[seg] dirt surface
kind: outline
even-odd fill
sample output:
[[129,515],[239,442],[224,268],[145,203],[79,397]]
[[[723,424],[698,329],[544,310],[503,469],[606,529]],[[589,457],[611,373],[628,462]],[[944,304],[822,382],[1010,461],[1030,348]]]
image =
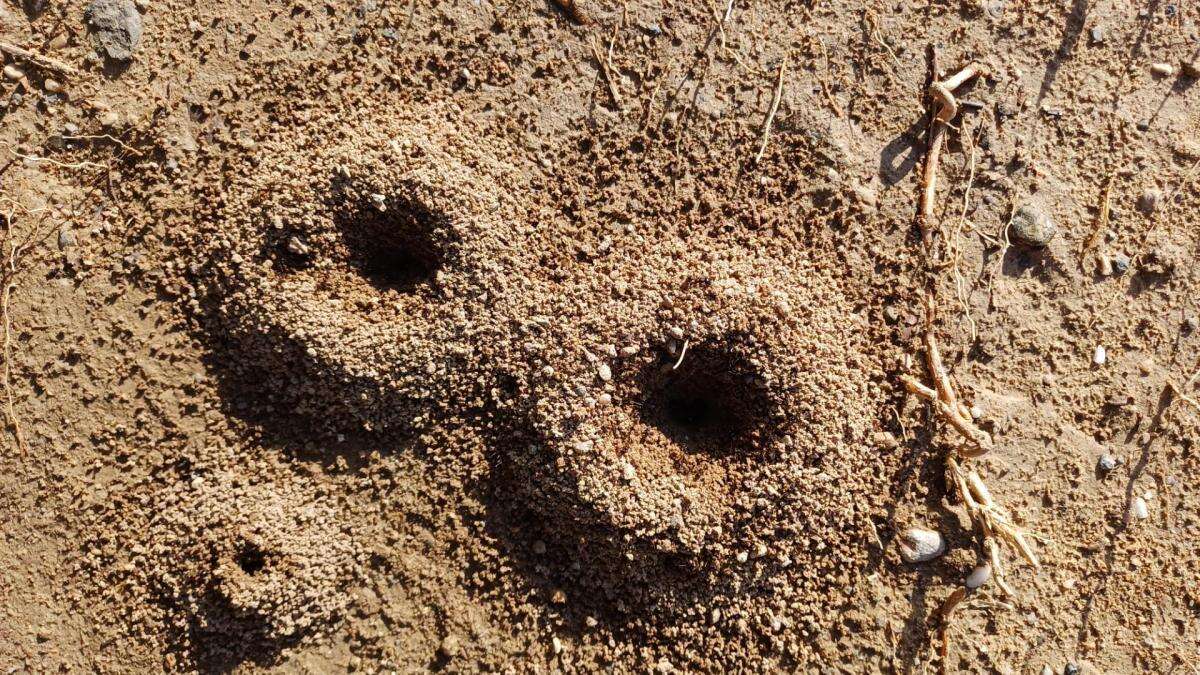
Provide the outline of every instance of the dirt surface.
[[[1200,11],[1184,2],[1003,2],[723,4],[686,3],[297,2],[2,2],[0,40],[6,51],[0,134],[5,427],[0,470],[0,664],[8,672],[787,670],[865,672],[1190,672],[1200,654],[1200,404],[1200,138],[1196,115]],[[980,562],[984,542],[944,472],[962,440],[900,377],[928,381],[923,350],[926,291],[936,298],[935,334],[964,409],[996,442],[990,454],[965,461],[1034,541],[1040,568],[1003,551],[1009,595],[994,581],[968,594],[942,632],[939,608]],[[916,218],[929,119],[926,86],[972,62],[986,72],[963,86],[938,168],[933,245],[925,248]],[[911,526],[939,531],[947,551],[927,562],[905,563],[900,544]]]

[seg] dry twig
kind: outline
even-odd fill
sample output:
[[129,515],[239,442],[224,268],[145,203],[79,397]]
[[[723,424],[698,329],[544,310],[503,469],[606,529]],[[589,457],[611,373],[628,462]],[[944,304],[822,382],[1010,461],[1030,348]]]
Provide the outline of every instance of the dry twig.
[[63,75],[74,77],[79,76],[79,71],[73,67],[59,60],[30,51],[5,42],[0,42],[0,51],[33,64],[39,67],[55,71]]
[[3,325],[3,349],[4,365],[2,374],[6,397],[6,418],[12,429],[22,456],[28,456],[28,450],[18,416],[15,410],[15,403],[11,380],[12,361],[11,340],[11,317],[10,313],[11,293],[15,286],[14,279],[16,271],[16,257],[17,249],[14,233],[14,217],[18,205],[10,199],[11,206],[5,217],[6,235],[4,240],[7,248],[7,258],[2,277],[3,288],[0,292],[0,319]]
[[595,43],[590,43],[589,45],[596,61],[601,74],[606,84],[611,97],[614,104],[618,110],[623,109],[622,102],[608,67],[608,61],[601,54]]
[[919,219],[921,226],[923,243],[928,249],[932,244],[933,203],[936,192],[937,168],[944,139],[944,133],[950,121],[957,115],[958,105],[952,92],[970,79],[982,73],[981,67],[972,64],[945,80],[930,85],[929,93],[935,106],[932,123],[929,130],[929,146],[922,178],[923,187]]
[[[995,502],[979,475],[974,470],[963,470],[957,459],[980,457],[994,448],[992,437],[977,426],[958,399],[942,359],[935,332],[936,301],[932,282],[925,290],[925,366],[933,386],[926,385],[914,377],[906,375],[901,378],[908,391],[929,401],[939,416],[958,432],[966,442],[956,446],[954,455],[945,458],[952,488],[965,507],[972,524],[981,533],[983,557],[991,567],[991,575],[1004,593],[1011,596],[1013,591],[1005,579],[1003,559],[999,553],[1002,545],[1011,548],[1036,568],[1040,564],[1024,530],[1014,524],[1006,510]],[[922,239],[931,270],[934,262],[933,237],[935,222],[933,203],[936,193],[937,169],[946,131],[960,108],[952,92],[962,84],[981,73],[980,66],[970,65],[947,79],[931,84],[928,92],[934,107],[929,132],[929,146],[922,178],[922,187],[918,217],[922,233]],[[964,586],[955,589],[942,604],[934,618],[937,623],[943,670],[949,647],[948,632],[954,609],[975,589]]]
[[1080,253],[1080,268],[1083,269],[1089,254],[1096,250],[1101,236],[1109,222],[1111,193],[1116,174],[1110,174],[1104,182],[1100,206],[1093,230]]
[[759,163],[766,149],[770,136],[771,129],[781,100],[786,62],[786,55],[781,62],[779,68],[777,80],[769,110],[763,126],[762,137],[760,147],[755,157],[755,164]]

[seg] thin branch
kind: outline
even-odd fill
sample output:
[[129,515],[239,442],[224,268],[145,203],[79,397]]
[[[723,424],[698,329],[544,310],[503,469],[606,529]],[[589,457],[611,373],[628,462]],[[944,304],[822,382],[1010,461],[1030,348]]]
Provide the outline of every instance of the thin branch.
[[781,62],[779,68],[777,80],[768,114],[764,122],[760,147],[754,159],[755,164],[759,163],[766,149],[769,140],[772,127],[782,96],[783,84],[786,62],[786,55]]

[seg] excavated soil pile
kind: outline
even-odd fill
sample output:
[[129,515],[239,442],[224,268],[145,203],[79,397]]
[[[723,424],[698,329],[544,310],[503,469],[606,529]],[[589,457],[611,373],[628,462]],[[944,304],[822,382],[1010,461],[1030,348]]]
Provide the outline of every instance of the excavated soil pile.
[[[250,392],[251,406],[261,414],[295,416],[298,424],[330,439],[365,433],[420,439],[430,430],[482,435],[488,448],[490,493],[503,517],[495,527],[520,540],[522,526],[554,533],[553,552],[563,563],[554,576],[588,617],[607,616],[614,630],[672,640],[706,638],[682,627],[710,621],[724,609],[766,627],[799,624],[800,634],[821,628],[824,613],[843,601],[855,571],[866,563],[867,508],[885,489],[869,436],[883,399],[866,374],[880,370],[868,355],[869,327],[843,295],[843,286],[801,241],[771,250],[750,233],[721,238],[665,211],[617,225],[586,252],[562,242],[580,238],[580,223],[551,216],[557,201],[522,183],[545,167],[480,130],[453,106],[349,101],[281,113],[257,134],[265,139],[236,157],[222,157],[197,232],[190,269],[200,328],[219,349],[225,379]],[[319,623],[332,615],[323,574],[283,597],[251,585],[226,562],[218,562],[208,583],[241,615],[261,607],[268,638],[287,637],[292,626]],[[195,627],[210,630],[206,598],[194,599],[176,588],[165,594]],[[457,448],[416,442],[436,462]],[[333,558],[318,548],[306,564],[323,569]]]
[[854,316],[835,282],[804,254],[784,258],[659,223],[630,225],[620,245],[607,237],[603,261],[549,261],[544,254],[573,232],[529,215],[551,203],[511,182],[533,163],[482,137],[462,115],[447,107],[351,114],[343,106],[307,110],[303,123],[287,120],[240,160],[235,184],[225,185],[199,276],[212,308],[209,327],[233,338],[229,356],[254,379],[272,406],[285,406],[337,435],[364,430],[415,432],[454,418],[483,427],[516,506],[536,510],[574,552],[573,583],[597,591],[600,610],[694,622],[720,602],[760,602],[764,612],[802,591],[832,604],[853,568],[863,563],[864,501],[879,490],[866,437],[879,402],[866,388],[865,325]]
[[[589,2],[437,2],[71,0],[1,4],[0,325],[4,329],[0,505],[0,670],[92,672],[727,671],[854,671],[1123,672],[1180,670],[1197,656],[1197,407],[1200,385],[1196,73],[1197,10],[1186,3],[1012,1],[903,3]],[[977,568],[984,543],[944,475],[958,439],[926,401],[900,386],[902,374],[926,382],[924,296],[936,296],[933,330],[964,413],[995,439],[993,452],[963,461],[1036,544],[1040,570],[1004,551],[1004,581],[973,590],[941,632],[939,607]],[[915,223],[929,120],[928,85],[974,63],[985,73],[954,89],[959,106],[943,138],[929,247]],[[118,60],[96,52],[104,32],[139,33]],[[897,545],[917,526],[934,557],[915,562]],[[96,4],[129,25],[96,24]]]

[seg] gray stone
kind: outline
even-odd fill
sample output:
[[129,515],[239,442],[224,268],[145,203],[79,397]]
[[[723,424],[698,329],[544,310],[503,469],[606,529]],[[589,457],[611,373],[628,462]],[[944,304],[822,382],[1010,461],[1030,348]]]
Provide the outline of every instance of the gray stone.
[[64,250],[76,245],[76,237],[72,229],[68,226],[65,225],[59,229],[58,240],[59,247]]
[[1034,205],[1027,204],[1020,207],[1015,213],[1009,224],[1009,233],[1011,238],[1017,242],[1035,248],[1040,248],[1049,244],[1057,234],[1057,226],[1051,217]]
[[1132,260],[1124,253],[1118,253],[1112,257],[1111,263],[1114,271],[1118,275],[1123,274],[1128,271]]
[[116,61],[130,61],[133,57],[133,53],[140,41],[143,29],[141,16],[132,0],[93,0],[85,12],[85,19],[89,27],[93,44],[98,53]]
[[1104,454],[1099,458],[1098,467],[1102,472],[1107,473],[1112,471],[1119,465],[1120,461],[1116,458],[1108,454]]

